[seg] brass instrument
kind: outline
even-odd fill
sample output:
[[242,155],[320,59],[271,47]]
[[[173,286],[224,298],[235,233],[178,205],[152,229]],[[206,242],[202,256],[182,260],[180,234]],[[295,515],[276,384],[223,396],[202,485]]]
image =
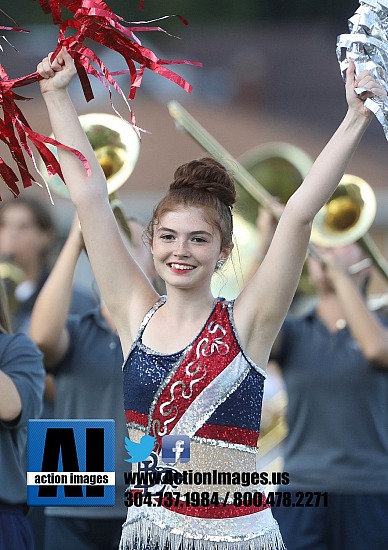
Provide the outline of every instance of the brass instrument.
[[25,275],[22,269],[21,269],[10,261],[2,260],[0,262],[0,278],[3,279],[13,281],[17,285],[23,281]]
[[[276,197],[281,203],[285,204],[292,194],[294,193],[308,173],[311,168],[313,161],[310,156],[301,149],[291,144],[282,142],[269,142],[254,147],[239,157],[239,161],[244,168],[253,176],[256,186],[262,186],[269,192],[271,197]],[[255,223],[259,204],[265,206],[260,201],[256,202],[252,201],[250,196],[243,186],[238,189],[239,199],[239,210],[243,209],[244,213],[251,223]]]
[[[304,179],[312,165],[312,160],[301,150],[288,144],[271,143],[256,147],[243,156],[240,163],[225,150],[177,101],[171,101],[168,105],[169,111],[179,127],[183,127],[199,144],[231,172],[237,184],[239,210],[245,213],[244,222],[246,227],[248,219],[251,225],[256,217],[258,204],[267,209],[277,218],[270,201],[276,195],[284,204]],[[357,241],[364,247],[378,269],[388,280],[388,265],[367,232],[372,224],[376,213],[376,202],[373,190],[365,181],[360,178],[346,174],[342,179],[337,189],[315,218],[308,252],[319,259],[320,257],[314,245],[334,247],[341,246]],[[266,189],[266,185],[272,189],[271,193]],[[285,161],[290,162],[287,169]],[[238,234],[235,238],[239,244]],[[279,182],[277,188],[275,182]]]
[[[131,236],[122,205],[117,196],[116,192],[129,178],[137,162],[140,150],[140,141],[132,125],[115,115],[100,113],[89,113],[78,117],[105,175],[111,207],[122,229],[131,241]],[[66,186],[58,175],[49,176],[42,163],[41,169],[47,180],[49,186],[52,191],[63,198],[69,198],[69,193]],[[56,147],[49,146],[55,154]]]
[[375,217],[376,211],[376,202],[374,193],[368,184],[360,178],[346,173],[341,180],[340,184],[323,208],[319,211],[314,220],[312,228],[312,239],[317,245],[325,247],[340,246],[356,241],[366,233]]
[[[242,166],[254,177],[257,186],[261,186],[284,205],[300,185],[308,173],[313,163],[312,159],[306,152],[292,144],[281,142],[268,142],[254,147],[243,154],[238,159]],[[237,185],[238,193],[238,210],[242,212],[245,218],[254,226],[261,203],[254,201],[244,187]],[[304,266],[297,290],[297,295],[307,295],[312,294],[314,290],[307,272],[308,267]],[[254,243],[257,243],[258,236],[256,231]]]
[[[263,414],[260,429],[260,437],[258,443],[257,466],[259,471],[274,472],[281,472],[283,469],[282,444],[288,432],[288,428],[286,420],[286,413],[288,402],[287,394],[285,389],[281,388],[270,398],[263,401]],[[270,423],[266,425],[263,421],[264,417],[269,417]]]
[[[367,182],[359,177],[346,173],[341,180],[339,185],[324,207],[320,210],[314,219],[312,226],[311,240],[316,246],[331,247],[343,246],[357,241],[369,256],[372,262],[384,277],[388,281],[388,262],[382,255],[368,232],[374,220],[376,213],[376,201],[374,192]],[[354,266],[350,266],[349,270],[352,274],[357,272]],[[359,261],[361,270],[363,264]]]
[[8,300],[8,304],[11,314],[15,312],[17,308],[17,303],[15,293],[17,286],[25,279],[25,275],[24,271],[13,263],[11,259],[2,257],[0,260],[0,278],[3,282],[6,295]]

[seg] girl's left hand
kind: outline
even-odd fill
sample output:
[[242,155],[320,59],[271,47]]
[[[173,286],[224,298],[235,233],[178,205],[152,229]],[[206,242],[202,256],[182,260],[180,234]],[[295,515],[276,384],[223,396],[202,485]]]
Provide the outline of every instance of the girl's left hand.
[[[365,107],[364,103],[367,98],[379,97],[383,99],[387,97],[387,92],[371,75],[369,71],[362,71],[357,77],[355,74],[355,63],[351,60],[348,67],[346,77],[346,96],[349,108],[350,109],[357,111],[364,116],[369,118],[373,115],[372,111]],[[362,92],[360,95],[355,92],[355,88],[366,88],[367,91]]]

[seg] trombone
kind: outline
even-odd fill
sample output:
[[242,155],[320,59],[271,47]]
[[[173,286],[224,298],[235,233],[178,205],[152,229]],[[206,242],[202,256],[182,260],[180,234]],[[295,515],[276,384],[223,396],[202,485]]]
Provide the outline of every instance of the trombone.
[[[357,241],[366,251],[382,275],[388,280],[388,263],[382,255],[367,232],[372,224],[376,213],[376,202],[373,190],[365,181],[358,177],[347,174],[342,179],[337,189],[314,219],[308,252],[322,261],[315,245],[330,247],[342,246]],[[229,170],[236,182],[251,199],[255,199],[257,203],[271,212],[275,218],[279,217],[272,207],[271,200],[273,196],[258,180],[221,145],[176,101],[170,101],[168,105],[169,113],[175,120],[178,127],[182,127],[194,140]],[[302,158],[302,162],[298,161],[302,168],[299,172],[306,175],[311,165],[307,157]],[[353,266],[353,274],[364,268],[366,263]],[[294,154],[293,159],[297,158]]]

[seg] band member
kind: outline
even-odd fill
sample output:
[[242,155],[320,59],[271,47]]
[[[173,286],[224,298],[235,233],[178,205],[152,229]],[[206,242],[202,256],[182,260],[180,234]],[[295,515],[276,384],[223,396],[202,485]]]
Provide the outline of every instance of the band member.
[[[284,470],[290,474],[290,486],[278,488],[294,495],[310,492],[327,493],[327,501],[313,507],[274,508],[273,513],[278,520],[288,550],[316,549],[323,550],[360,550],[365,548],[366,540],[374,550],[384,550],[388,544],[388,529],[386,518],[388,507],[388,432],[386,428],[388,389],[388,316],[369,310],[366,298],[371,272],[371,266],[351,275],[352,268],[365,258],[366,254],[357,242],[346,246],[319,249],[323,263],[311,256],[308,261],[309,275],[317,294],[317,302],[305,313],[287,317],[275,342],[271,355],[281,369],[288,396],[287,424],[288,434],[283,445]],[[269,213],[261,208],[259,217],[260,239],[259,255],[264,255],[273,234],[274,224]]]
[[[37,66],[42,78],[40,85],[56,139],[77,149],[88,159],[92,173],[89,177],[77,157],[64,151],[60,151],[60,163],[79,217],[89,257],[105,301],[118,329],[124,356],[124,401],[131,440],[143,446],[141,436],[155,439],[154,457],[159,457],[159,468],[166,468],[161,456],[162,436],[187,434],[191,440],[190,463],[178,462],[175,467],[183,471],[211,472],[215,470],[245,472],[254,472],[265,369],[272,345],[284,319],[296,289],[305,257],[312,219],[333,192],[373,115],[364,105],[365,98],[374,94],[385,97],[386,93],[366,71],[355,78],[353,63],[348,70],[346,88],[348,111],[338,129],[315,163],[309,175],[288,202],[267,255],[260,268],[233,303],[212,296],[210,286],[212,275],[228,258],[233,248],[233,206],[236,196],[232,178],[217,161],[208,158],[190,162],[177,169],[170,190],[154,210],[148,233],[156,270],[165,282],[167,297],[160,297],[126,249],[109,205],[105,178],[81,126],[66,89],[76,72],[72,58],[65,49],[54,59],[46,58]],[[280,532],[259,485],[229,484],[218,478],[213,486],[208,480],[201,488],[202,493],[214,495],[218,502],[204,500],[195,508],[186,500],[199,486],[185,485],[185,497],[172,507],[167,494],[158,507],[149,494],[141,507],[130,506],[121,541],[121,549],[170,546],[185,549],[233,549],[246,545],[250,550],[283,548]],[[261,506],[238,506],[230,496],[243,491],[262,495]],[[369,90],[359,97],[353,92],[358,85]]]
[[[36,299],[47,278],[51,268],[56,238],[55,225],[49,207],[35,197],[26,194],[18,197],[18,200],[11,199],[0,204],[0,257],[11,265],[16,267],[21,275],[17,280],[7,281],[6,288],[11,308],[11,320],[13,331],[27,333],[29,329],[31,313]],[[40,548],[43,544],[44,519],[42,507],[31,507],[28,516],[34,534],[36,546]],[[46,374],[45,388],[41,418],[52,418],[55,398],[55,386],[52,374]],[[74,288],[71,309],[72,313],[80,313],[88,310],[96,304],[92,296],[78,288]]]
[[[28,333],[31,312],[35,301],[49,273],[52,262],[52,258],[56,235],[55,226],[49,209],[42,201],[30,196],[20,196],[17,201],[12,199],[0,204],[0,257],[19,268],[22,276],[16,287],[12,296],[12,305],[11,316],[13,331]],[[93,299],[84,292],[74,288],[73,292],[72,311],[76,313],[84,312],[94,304]]]
[[0,548],[8,549],[15,548],[22,550],[35,550],[32,532],[26,514],[26,426],[29,419],[38,418],[41,410],[44,385],[44,371],[42,359],[42,355],[26,334],[12,334],[5,290],[0,279],[0,469],[2,474],[0,488]]
[[[48,207],[42,202],[32,196],[20,196],[17,201],[13,199],[3,202],[0,206],[0,258],[16,268],[17,277],[5,280],[5,286],[10,307],[11,326],[14,332],[28,333],[32,309],[36,299],[49,273],[52,261],[52,257],[56,236],[55,225]],[[93,297],[74,287],[71,309],[75,313],[81,313],[91,308],[95,303]],[[48,418],[52,416],[55,388],[52,376],[47,374],[46,378],[42,417]],[[40,513],[41,509],[36,508],[29,513],[37,517]],[[33,529],[35,524],[32,520]]]

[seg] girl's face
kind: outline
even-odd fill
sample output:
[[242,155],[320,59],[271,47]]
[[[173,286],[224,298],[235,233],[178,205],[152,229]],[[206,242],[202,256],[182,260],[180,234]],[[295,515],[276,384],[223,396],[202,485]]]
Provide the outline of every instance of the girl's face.
[[221,249],[219,232],[206,221],[203,210],[198,207],[179,207],[176,209],[161,216],[159,223],[155,226],[152,244],[152,250],[156,270],[162,279],[169,285],[180,288],[192,288],[200,286],[209,287],[211,278],[214,272],[217,260],[228,257],[230,251]]

